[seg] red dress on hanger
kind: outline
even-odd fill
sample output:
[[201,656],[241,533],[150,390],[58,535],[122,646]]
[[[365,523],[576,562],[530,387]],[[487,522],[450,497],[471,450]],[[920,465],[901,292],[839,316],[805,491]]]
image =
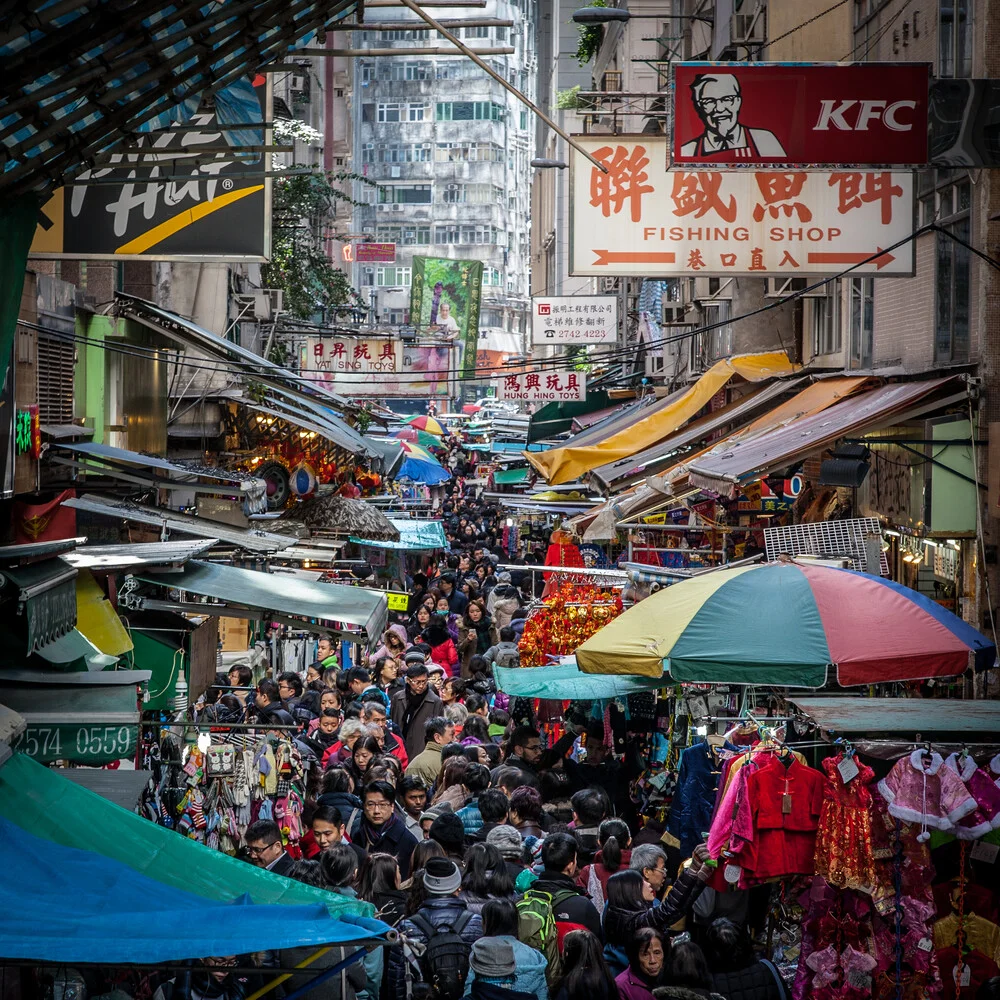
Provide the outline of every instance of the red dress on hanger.
[[871,819],[872,795],[869,787],[874,777],[874,770],[857,760],[859,773],[845,785],[838,768],[844,756],[823,759],[821,766],[826,775],[822,806],[816,840],[815,861],[817,874],[822,875],[829,884],[837,888],[859,889],[875,885],[877,878],[873,854]]

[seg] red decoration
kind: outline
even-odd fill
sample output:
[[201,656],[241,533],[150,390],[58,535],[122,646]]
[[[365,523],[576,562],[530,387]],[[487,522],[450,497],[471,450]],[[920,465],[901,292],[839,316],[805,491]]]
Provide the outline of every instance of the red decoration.
[[583,642],[620,614],[623,608],[620,596],[610,591],[588,584],[564,582],[545,603],[544,607],[531,616],[526,623],[519,646],[521,667],[541,666],[550,662],[553,657],[572,655]]

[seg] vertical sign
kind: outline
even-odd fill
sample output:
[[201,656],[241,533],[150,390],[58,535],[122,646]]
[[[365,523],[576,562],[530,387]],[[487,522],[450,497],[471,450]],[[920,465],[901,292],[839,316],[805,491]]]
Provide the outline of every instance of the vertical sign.
[[479,329],[479,317],[483,262],[416,256],[413,260],[411,294],[410,319],[424,338],[454,341],[462,347],[461,368],[463,377],[475,377]]

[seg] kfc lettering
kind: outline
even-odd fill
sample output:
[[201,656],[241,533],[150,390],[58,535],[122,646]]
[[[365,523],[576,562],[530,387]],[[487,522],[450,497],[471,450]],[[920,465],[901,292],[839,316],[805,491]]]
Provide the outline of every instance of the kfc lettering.
[[928,64],[755,64],[689,63],[675,65],[675,121],[672,148],[673,164],[752,164],[817,166],[916,165],[928,163]]

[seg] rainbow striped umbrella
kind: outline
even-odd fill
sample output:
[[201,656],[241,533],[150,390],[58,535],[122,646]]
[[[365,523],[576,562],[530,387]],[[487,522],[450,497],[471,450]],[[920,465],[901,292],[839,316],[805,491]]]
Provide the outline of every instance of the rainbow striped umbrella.
[[837,568],[780,561],[716,571],[685,580],[656,593],[620,615],[580,646],[575,655],[582,672],[659,676],[668,671],[670,679],[680,682],[754,684],[816,688],[825,685],[832,667],[841,686],[849,686],[959,675],[972,665],[981,670],[994,664],[996,646],[969,625],[924,595],[887,579]]
[[436,447],[441,447],[442,443],[440,438],[425,431],[418,430],[412,427],[405,427],[394,432],[392,436],[402,441],[416,444],[425,448]]
[[438,420],[434,417],[426,415],[415,416],[407,417],[404,421],[407,425],[416,429],[438,436],[443,436],[447,431],[446,427]]
[[437,485],[451,478],[450,473],[438,461],[435,457],[423,448],[405,440],[401,440],[400,445],[404,453],[404,459],[395,477],[429,485]]

